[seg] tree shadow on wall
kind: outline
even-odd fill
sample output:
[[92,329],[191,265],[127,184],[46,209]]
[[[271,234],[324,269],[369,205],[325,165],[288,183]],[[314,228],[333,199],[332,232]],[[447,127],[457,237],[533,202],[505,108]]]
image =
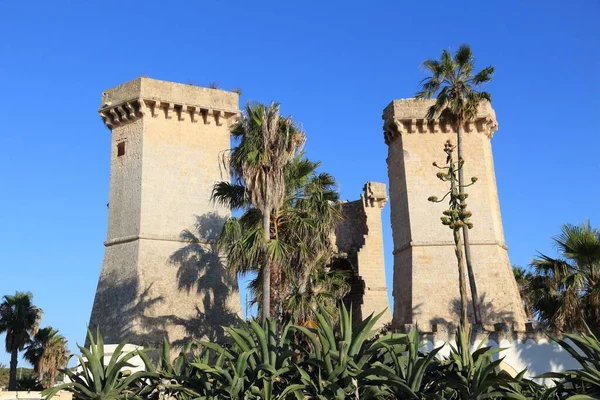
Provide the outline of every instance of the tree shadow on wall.
[[[114,271],[102,278],[99,285],[90,322],[89,328],[95,338],[98,329],[106,344],[117,344],[126,339],[128,343],[145,346],[156,342],[156,338],[161,338],[166,334],[166,330],[158,325],[150,326],[143,335],[133,325],[139,321],[149,308],[163,301],[163,296],[151,296],[152,283],[140,292],[137,274],[124,280],[121,274]],[[85,346],[90,347],[89,339],[86,334]]]
[[[225,338],[223,326],[234,325],[240,321],[239,315],[230,309],[228,302],[230,296],[238,294],[231,289],[237,287],[237,277],[226,270],[225,261],[219,252],[216,243],[226,218],[213,213],[198,216],[193,230],[184,230],[179,238],[187,244],[170,256],[169,262],[178,268],[177,277],[179,290],[184,291],[193,296],[197,296],[201,303],[195,306],[196,316],[190,319],[184,319],[174,316],[166,317],[169,323],[183,326],[189,338],[202,338],[219,343]],[[181,341],[175,341],[173,345],[182,345]]]
[[[498,323],[502,322],[507,323],[510,328],[514,320],[514,315],[512,311],[501,310],[497,310],[493,303],[493,300],[486,300],[486,294],[484,293],[480,298],[479,304],[482,320],[484,323]],[[454,333],[459,325],[461,310],[461,302],[459,298],[455,298],[449,306],[451,314],[455,317],[451,319],[441,318],[432,318],[429,322],[432,326],[436,325],[440,329],[445,329],[449,333]],[[469,321],[474,322],[473,311],[473,304],[472,300],[469,300],[467,306]]]

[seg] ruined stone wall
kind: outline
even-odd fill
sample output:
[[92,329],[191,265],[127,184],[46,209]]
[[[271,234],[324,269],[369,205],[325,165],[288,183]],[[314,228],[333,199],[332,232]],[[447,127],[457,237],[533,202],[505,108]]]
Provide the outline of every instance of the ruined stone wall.
[[219,158],[230,146],[230,125],[238,115],[238,95],[234,93],[143,78],[139,78],[104,92],[100,115],[112,132],[111,174],[108,231],[105,257],[90,322],[92,330],[98,325],[107,342],[118,342],[128,336],[133,344],[153,346],[165,335],[175,344],[194,335],[215,339],[222,335],[221,325],[231,323],[241,310],[236,279],[225,271],[223,261],[215,245],[216,238],[225,220],[230,214],[229,210],[210,201],[211,190],[215,182],[230,179]]
[[[384,130],[388,151],[388,169],[390,189],[391,217],[394,245],[394,325],[418,323],[422,330],[429,331],[437,325],[458,321],[458,275],[451,230],[440,223],[440,217],[448,202],[436,204],[428,202],[427,198],[434,195],[441,197],[448,189],[448,184],[436,178],[438,170],[431,165],[435,160],[441,165],[445,163],[444,144],[449,139],[456,145],[456,133],[454,127],[424,118],[432,101],[405,99],[392,102],[384,111]],[[469,189],[468,208],[473,214],[474,227],[470,232],[474,272],[483,313],[484,324],[490,329],[494,323],[508,321],[515,324],[515,328],[522,330],[525,318],[518,290],[511,269],[503,234],[490,139],[497,128],[495,114],[489,103],[481,104],[476,122],[464,125],[464,170],[466,180],[475,175],[479,181]]]
[[354,275],[352,290],[346,300],[353,305],[355,319],[359,320],[373,314],[378,314],[385,310],[376,327],[380,327],[391,321],[391,316],[385,279],[385,270],[381,214],[383,208],[387,200],[385,183],[367,182],[360,200],[343,203],[342,207],[344,218],[337,228],[335,242],[339,252],[346,253]]

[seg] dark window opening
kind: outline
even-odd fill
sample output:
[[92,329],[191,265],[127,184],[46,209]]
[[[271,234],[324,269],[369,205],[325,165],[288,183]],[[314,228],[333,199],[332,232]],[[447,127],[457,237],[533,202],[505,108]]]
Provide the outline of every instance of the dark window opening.
[[125,153],[125,142],[122,142],[117,144],[117,156],[119,157],[124,155]]

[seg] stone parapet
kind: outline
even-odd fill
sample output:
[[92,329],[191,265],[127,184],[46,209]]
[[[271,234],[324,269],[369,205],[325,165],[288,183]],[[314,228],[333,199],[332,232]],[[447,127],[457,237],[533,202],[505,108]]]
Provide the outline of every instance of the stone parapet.
[[[434,104],[433,100],[402,99],[393,101],[383,111],[383,130],[388,149],[387,157],[390,197],[390,209],[394,246],[394,326],[398,327],[407,324],[416,324],[426,332],[441,331],[444,324],[457,324],[460,308],[457,265],[451,230],[439,222],[448,203],[432,203],[426,200],[431,196],[443,196],[449,189],[448,183],[440,181],[435,174],[440,171],[431,164],[446,159],[443,149],[447,141],[457,144],[457,126],[427,117],[429,108]],[[490,139],[498,127],[494,110],[486,101],[479,106],[477,117],[462,126],[462,156],[465,160],[464,173],[467,178],[477,177],[477,183],[468,189],[468,210],[472,212],[473,227],[470,236],[473,271],[479,296],[478,302],[482,321],[488,331],[495,332],[494,325],[507,323],[519,332],[524,330],[525,315],[517,286],[513,276],[504,238]],[[472,300],[468,290],[469,313],[472,317]]]
[[[435,102],[434,100],[402,99],[392,101],[384,110],[382,117],[384,121],[384,141],[389,145],[398,135],[409,134],[456,133],[456,125],[435,119],[426,119],[428,110]],[[483,102],[478,109],[478,115],[474,120],[463,123],[463,132],[470,133],[482,133],[491,138],[498,127],[494,111],[488,102]]]
[[108,90],[102,94],[102,103],[99,113],[105,124],[110,128],[123,125],[132,122],[145,116],[158,117],[196,123],[200,121],[205,124],[214,123],[219,126],[236,120],[239,113],[237,106],[240,97],[237,93],[182,84],[173,83],[147,78],[139,78]]

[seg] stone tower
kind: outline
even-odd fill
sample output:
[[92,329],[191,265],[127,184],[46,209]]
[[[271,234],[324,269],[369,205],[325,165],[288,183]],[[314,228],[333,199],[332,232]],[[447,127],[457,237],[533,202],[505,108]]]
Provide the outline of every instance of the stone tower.
[[[390,189],[391,218],[394,246],[394,323],[396,327],[416,323],[422,331],[433,332],[445,323],[457,323],[459,307],[458,277],[451,231],[439,221],[443,211],[448,203],[435,204],[427,201],[429,196],[440,196],[448,190],[448,185],[436,178],[437,169],[432,166],[432,162],[445,163],[443,147],[448,138],[456,145],[456,132],[452,126],[435,121],[426,121],[425,116],[433,101],[405,99],[393,101],[383,112],[385,141],[388,146],[388,169]],[[491,330],[494,323],[507,323],[517,330],[524,330],[525,316],[518,289],[512,273],[505,243],[499,204],[490,139],[497,129],[495,113],[488,102],[480,106],[476,120],[464,126],[464,140],[465,178],[478,177],[476,184],[468,188],[468,208],[473,214],[474,227],[470,232],[472,258],[484,327]]]
[[230,323],[241,312],[236,277],[227,274],[214,242],[230,210],[210,202],[212,186],[216,181],[229,179],[229,174],[220,161],[221,154],[230,148],[230,126],[238,115],[239,96],[235,93],[144,78],[139,78],[103,92],[100,115],[112,134],[108,226],[105,254],[89,325],[93,331],[98,327],[106,343],[116,343],[128,337],[130,343],[152,347],[167,336],[172,343],[179,344],[191,337],[217,338],[222,335],[221,325]]
[[371,314],[378,314],[385,311],[374,328],[378,328],[391,321],[391,310],[389,306],[388,295],[385,276],[385,270],[381,212],[387,201],[386,187],[384,183],[366,182],[360,200],[342,203],[342,210],[344,218],[337,226],[335,242],[337,249],[347,255],[347,269],[351,271],[351,291],[346,297],[345,302],[352,305],[354,321],[359,321]]

